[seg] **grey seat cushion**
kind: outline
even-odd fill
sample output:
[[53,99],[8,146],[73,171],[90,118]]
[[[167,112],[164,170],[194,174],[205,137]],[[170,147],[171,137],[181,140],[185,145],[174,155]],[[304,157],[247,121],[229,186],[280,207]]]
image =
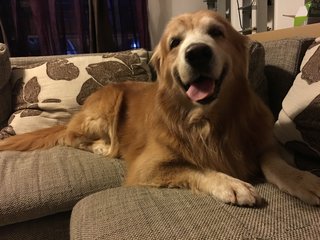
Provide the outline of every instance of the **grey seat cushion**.
[[320,208],[309,206],[286,194],[281,192],[270,184],[263,184],[256,187],[261,195],[268,201],[268,205],[263,208],[242,208],[221,203],[209,196],[192,194],[189,190],[169,189],[141,188],[116,188],[97,193],[83,199],[74,207],[71,218],[70,228],[71,240],[87,239],[208,239],[317,239],[320,235]]
[[6,151],[0,153],[0,226],[11,224],[50,215],[61,212],[70,211],[77,201],[90,194],[101,190],[120,186],[123,180],[124,172],[123,161],[115,159],[108,159],[105,157],[76,149],[65,147],[56,147],[46,150],[39,150],[31,152],[22,152]]

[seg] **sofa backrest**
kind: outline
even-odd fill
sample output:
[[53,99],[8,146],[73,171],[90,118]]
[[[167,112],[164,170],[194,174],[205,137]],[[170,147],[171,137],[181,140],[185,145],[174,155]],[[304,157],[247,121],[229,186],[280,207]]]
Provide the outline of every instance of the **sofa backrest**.
[[272,41],[268,42],[262,42],[265,50],[265,74],[267,78],[268,85],[268,89],[269,105],[274,115],[275,119],[277,119],[282,106],[282,102],[287,93],[291,86],[296,76],[300,71],[299,67],[300,67],[302,59],[306,51],[310,45],[314,40],[314,38],[297,37],[295,38],[285,39]]

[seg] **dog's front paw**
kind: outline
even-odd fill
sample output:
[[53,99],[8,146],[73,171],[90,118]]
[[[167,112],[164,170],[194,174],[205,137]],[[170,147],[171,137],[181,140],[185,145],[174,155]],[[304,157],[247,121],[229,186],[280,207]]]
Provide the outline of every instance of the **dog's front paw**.
[[258,206],[262,204],[262,199],[254,187],[250,184],[240,180],[221,173],[217,173],[217,174],[214,178],[216,179],[211,184],[211,194],[219,200],[223,201],[223,202],[240,206]]
[[290,178],[285,181],[284,182],[282,186],[280,186],[280,189],[298,198],[307,203],[312,205],[316,205],[320,206],[320,178],[309,172],[304,171],[300,171],[298,170],[290,176]]
[[92,152],[97,154],[105,156],[109,156],[111,151],[111,147],[110,144],[106,144],[103,140],[98,140],[94,142],[91,147],[92,148]]

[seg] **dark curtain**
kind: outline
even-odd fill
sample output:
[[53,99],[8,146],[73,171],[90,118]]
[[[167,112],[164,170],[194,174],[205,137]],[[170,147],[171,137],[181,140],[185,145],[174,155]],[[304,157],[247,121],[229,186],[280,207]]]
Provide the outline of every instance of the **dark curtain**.
[[48,55],[85,53],[94,52],[107,52],[125,50],[135,48],[143,48],[150,49],[150,41],[148,27],[148,11],[147,0],[42,0],[0,0],[0,41],[8,44],[12,56]]
[[101,52],[116,51],[115,42],[113,36],[108,14],[105,13],[108,12],[108,6],[107,1],[101,0],[89,0],[89,20],[90,42],[90,52]]
[[109,18],[111,22],[113,31],[114,38],[116,39],[115,43],[117,49],[124,49],[137,48],[141,47],[149,49],[150,47],[150,42],[148,26],[148,11],[147,6],[148,0],[107,0],[109,9]]
[[40,52],[45,55],[52,54],[50,53],[62,54],[65,50],[65,44],[64,46],[65,39],[65,35],[64,28],[60,29],[61,26],[63,26],[61,11],[59,11],[61,6],[59,1],[58,3],[54,0],[49,0],[45,1],[41,0],[32,0],[29,2],[32,15],[36,30],[35,34],[36,33],[39,38]]
[[7,45],[8,42],[6,38],[6,35],[4,30],[4,26],[3,26],[1,18],[0,19],[0,39],[2,39],[3,43],[6,43]]

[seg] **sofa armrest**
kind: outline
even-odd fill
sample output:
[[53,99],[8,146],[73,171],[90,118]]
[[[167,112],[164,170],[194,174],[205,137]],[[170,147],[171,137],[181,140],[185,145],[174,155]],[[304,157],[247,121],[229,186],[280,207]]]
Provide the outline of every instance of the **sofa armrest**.
[[300,36],[300,37],[309,38],[315,38],[319,36],[320,30],[320,23],[316,23],[316,24],[305,25],[303,26],[291,28],[282,29],[266,32],[264,32],[248,35],[250,39],[261,42],[274,41],[288,38],[292,38]]
[[8,49],[5,44],[0,43],[0,128],[3,126],[11,113],[11,88],[9,82],[9,80],[11,72],[11,67],[9,59],[9,54]]

